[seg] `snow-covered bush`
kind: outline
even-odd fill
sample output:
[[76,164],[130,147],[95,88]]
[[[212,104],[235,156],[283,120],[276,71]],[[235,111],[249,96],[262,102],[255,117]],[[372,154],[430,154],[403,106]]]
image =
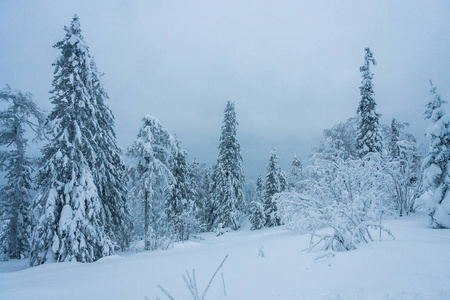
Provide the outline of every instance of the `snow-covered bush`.
[[421,178],[420,169],[421,155],[415,140],[400,140],[396,142],[397,147],[396,148],[397,157],[393,157],[389,160],[385,160],[383,168],[384,172],[389,176],[391,184],[386,186],[392,199],[392,203],[393,207],[399,216],[401,216],[405,213],[413,212],[415,200],[419,197],[421,189],[420,184]]
[[[324,142],[324,150],[313,155],[313,165],[309,167],[310,178],[305,181],[305,188],[303,193],[288,192],[276,194],[274,198],[278,207],[279,215],[284,223],[293,230],[312,233],[312,238],[317,237],[319,238],[309,246],[309,251],[321,244],[324,250],[330,249],[338,251],[355,250],[357,243],[373,241],[370,229],[380,229],[380,238],[382,229],[388,232],[382,225],[382,216],[388,213],[390,209],[389,194],[386,187],[390,184],[389,178],[383,171],[381,154],[377,153],[370,153],[362,159],[343,159],[343,151],[335,147],[333,141],[327,138]],[[331,227],[334,233],[319,235],[315,231],[327,227]]]
[[172,226],[172,231],[174,235],[173,238],[174,241],[185,241],[190,239],[194,235],[202,231],[203,227],[200,221],[196,218],[196,214],[194,204],[190,202],[186,207],[181,213],[180,215],[173,216],[169,221],[170,226]]
[[266,221],[264,208],[263,203],[257,200],[253,200],[250,205],[251,213],[249,217],[249,220],[252,226],[251,225],[251,230],[260,229],[264,226]]
[[213,228],[213,232],[214,232],[216,236],[220,236],[228,232],[230,232],[233,230],[229,227],[225,227],[223,223],[218,223],[216,227]]

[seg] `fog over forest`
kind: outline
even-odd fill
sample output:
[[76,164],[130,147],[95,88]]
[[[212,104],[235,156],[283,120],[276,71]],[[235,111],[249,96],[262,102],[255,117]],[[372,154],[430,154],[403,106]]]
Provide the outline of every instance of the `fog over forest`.
[[[223,110],[227,100],[235,101],[238,123],[238,138],[241,143],[246,178],[253,180],[266,169],[271,148],[276,148],[283,168],[287,170],[294,154],[298,155],[305,165],[313,148],[318,146],[322,131],[356,114],[361,80],[359,69],[365,47],[370,47],[379,63],[373,68],[375,97],[382,122],[388,124],[393,117],[410,124],[409,130],[422,141],[426,126],[423,115],[424,106],[429,98],[429,79],[433,80],[442,95],[450,95],[449,55],[450,47],[450,4],[446,1],[363,1],[306,3],[302,1],[259,2],[225,1],[166,2],[148,1],[78,1],[74,2],[50,1],[17,1],[8,0],[0,2],[0,52],[3,58],[0,62],[0,82],[33,93],[38,104],[49,112],[52,107],[49,100],[54,61],[59,52],[51,47],[65,34],[62,29],[76,12],[79,16],[84,36],[95,59],[110,99],[108,103],[116,118],[115,124],[119,145],[126,149],[136,135],[143,116],[147,114],[155,116],[180,139],[191,160],[195,157],[210,164],[215,162]],[[38,148],[32,145],[31,154],[39,156]]]

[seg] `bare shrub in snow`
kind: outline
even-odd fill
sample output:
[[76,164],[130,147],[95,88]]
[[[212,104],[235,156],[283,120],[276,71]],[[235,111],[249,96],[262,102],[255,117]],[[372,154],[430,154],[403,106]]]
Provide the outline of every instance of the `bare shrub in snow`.
[[[390,200],[386,187],[389,183],[389,178],[383,170],[381,154],[377,153],[370,153],[362,159],[350,159],[344,160],[342,151],[334,147],[332,140],[326,139],[324,151],[317,153],[313,156],[314,162],[309,168],[310,178],[305,181],[304,193],[300,194],[293,192],[277,193],[274,198],[277,204],[281,219],[291,229],[303,232],[312,232],[311,244],[308,250],[312,250],[320,245],[323,250],[347,251],[355,249],[357,244],[363,242],[369,242],[374,240],[370,229],[377,229],[384,232],[391,233],[382,226],[382,216],[388,213]],[[327,227],[332,228],[333,232],[329,234],[317,234],[316,231]]]

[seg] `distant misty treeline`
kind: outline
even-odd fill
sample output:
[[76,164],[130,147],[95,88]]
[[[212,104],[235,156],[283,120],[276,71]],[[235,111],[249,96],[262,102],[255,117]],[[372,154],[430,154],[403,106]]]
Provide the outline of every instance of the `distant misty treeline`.
[[[234,102],[226,103],[219,142],[217,162],[211,166],[196,160],[190,162],[181,142],[153,116],[144,116],[135,140],[123,154],[117,143],[113,114],[107,105],[108,95],[103,86],[101,76],[81,32],[79,18],[75,15],[63,39],[53,46],[61,52],[56,61],[51,93],[52,111],[46,116],[32,99],[32,95],[6,86],[0,93],[0,98],[8,107],[0,112],[0,161],[8,182],[0,190],[0,258],[5,259],[29,258],[31,266],[52,262],[74,261],[93,262],[118,250],[126,250],[142,240],[144,250],[166,249],[175,242],[187,240],[201,232],[213,231],[218,235],[240,228],[242,217],[248,216],[253,230],[285,224],[292,229],[314,233],[310,249],[320,246],[325,249],[352,250],[359,243],[374,240],[373,232],[392,234],[382,225],[383,216],[409,214],[420,208],[428,212],[433,227],[450,227],[449,164],[450,149],[449,132],[450,118],[441,107],[444,103],[432,85],[432,98],[427,105],[425,117],[431,121],[427,135],[431,144],[424,150],[407,130],[407,124],[394,120],[388,125],[380,123],[373,91],[371,66],[376,64],[370,48],[365,49],[364,63],[360,70],[362,75],[361,94],[357,115],[324,131],[322,142],[312,155],[312,164],[305,168],[295,155],[288,175],[281,169],[275,149],[270,152],[266,173],[253,181],[245,180],[240,145],[237,138],[237,122]],[[27,154],[26,131],[37,139],[47,140],[37,165]],[[316,236],[315,230],[330,226],[334,233]],[[129,163],[125,165],[123,155],[128,155]]]

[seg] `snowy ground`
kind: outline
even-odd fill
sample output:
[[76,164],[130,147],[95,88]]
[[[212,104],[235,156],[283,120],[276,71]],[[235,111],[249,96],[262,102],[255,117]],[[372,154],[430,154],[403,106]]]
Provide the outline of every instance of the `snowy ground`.
[[227,296],[224,296],[221,276],[215,277],[206,299],[450,299],[450,230],[435,230],[427,228],[426,216],[418,215],[385,222],[397,239],[385,236],[382,242],[360,245],[357,250],[344,253],[335,253],[335,257],[314,261],[322,253],[308,253],[300,251],[308,245],[310,237],[289,232],[283,227],[249,231],[247,223],[241,230],[216,237],[211,234],[202,235],[203,239],[175,245],[174,249],[153,252],[125,253],[102,259],[92,264],[70,263],[51,264],[25,269],[26,261],[0,262],[0,299],[143,299],[168,298],[158,289],[157,283],[166,288],[175,299],[190,299],[190,295],[180,275],[187,269],[196,268],[198,286],[202,289],[226,254],[230,254],[223,268]]

